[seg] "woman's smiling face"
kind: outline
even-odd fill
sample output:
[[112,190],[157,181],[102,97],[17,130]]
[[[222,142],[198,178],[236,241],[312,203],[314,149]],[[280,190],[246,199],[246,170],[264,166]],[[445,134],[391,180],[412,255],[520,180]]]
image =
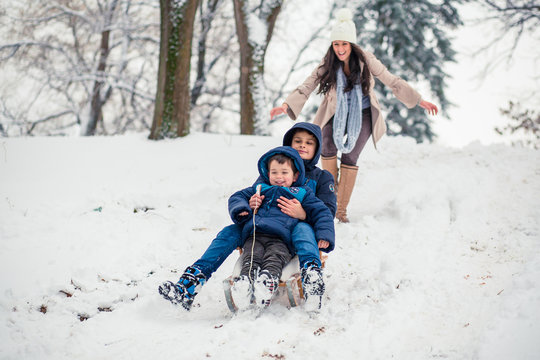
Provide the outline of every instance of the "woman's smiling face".
[[333,49],[336,55],[340,61],[347,63],[350,57],[352,49],[350,43],[346,41],[337,40],[332,42]]

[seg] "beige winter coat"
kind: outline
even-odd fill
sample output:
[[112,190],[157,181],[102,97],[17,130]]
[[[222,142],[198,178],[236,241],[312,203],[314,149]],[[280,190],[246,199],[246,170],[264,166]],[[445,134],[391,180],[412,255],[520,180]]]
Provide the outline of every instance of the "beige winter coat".
[[[415,107],[421,101],[421,95],[415,90],[405,81],[389,72],[386,67],[370,52],[363,50],[369,70],[372,74],[369,95],[371,104],[372,120],[372,136],[374,144],[386,133],[386,125],[381,110],[379,102],[373,90],[375,83],[374,77],[378,78],[382,83],[391,88],[393,93],[403,104],[409,108]],[[288,114],[294,121],[300,113],[305,103],[318,84],[318,82],[321,62],[308,78],[286,98],[284,102],[288,105]],[[334,85],[327,93],[324,97],[319,107],[315,116],[314,123],[323,128],[330,119],[334,116],[336,109],[336,89]],[[360,66],[362,70],[364,65],[361,61]]]

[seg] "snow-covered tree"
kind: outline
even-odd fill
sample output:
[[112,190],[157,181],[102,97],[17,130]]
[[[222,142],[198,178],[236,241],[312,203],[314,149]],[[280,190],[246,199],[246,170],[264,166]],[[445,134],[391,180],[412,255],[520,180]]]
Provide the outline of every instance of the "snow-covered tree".
[[[379,0],[362,1],[356,3],[356,13],[354,17],[356,24],[359,44],[374,53],[380,61],[388,67],[389,71],[413,83],[425,83],[431,90],[432,94],[423,94],[426,98],[434,96],[440,104],[443,111],[451,104],[445,95],[446,81],[449,76],[443,69],[446,62],[454,61],[455,54],[447,30],[456,27],[462,23],[456,7],[462,0],[429,1],[425,0],[407,1]],[[421,107],[406,109],[392,94],[390,89],[377,82],[376,91],[381,95],[379,99],[387,112],[388,134],[409,136],[415,138],[417,142],[433,139],[435,135],[431,128],[430,121]]]
[[197,73],[196,80],[191,91],[191,104],[195,105],[202,92],[206,79],[206,74],[211,66],[207,66],[206,58],[208,37],[214,20],[217,14],[218,8],[223,1],[221,0],[207,0],[205,1],[200,1],[198,15],[199,15],[198,19],[199,31],[197,45],[197,65],[196,69]]
[[267,47],[271,39],[275,23],[282,6],[283,0],[269,0],[265,1],[245,0],[233,0],[237,33],[240,47],[240,72],[241,134],[265,134],[269,120],[268,112],[269,108],[266,99],[266,88],[264,82],[264,61]]
[[157,48],[158,10],[151,1],[117,0],[52,0],[48,1],[22,0],[10,4],[0,15],[3,41],[0,45],[0,59],[4,82],[0,86],[1,113],[0,120],[3,124],[4,133],[11,135],[42,134],[69,134],[80,133],[84,135],[122,133],[128,130],[148,129],[153,98],[155,57],[149,55]]
[[[202,131],[237,131],[238,127],[234,120],[240,116],[238,96],[239,91],[238,52],[232,2],[221,0],[201,0],[199,6],[194,33],[194,40],[192,66],[197,71],[191,71],[195,79],[191,92],[192,111],[190,121],[193,128]],[[225,124],[223,119],[232,119]]]
[[[272,101],[272,107],[280,106],[283,100],[287,95],[286,91],[290,91],[287,86],[293,74],[298,71],[312,71],[313,67],[320,62],[321,59],[315,57],[309,61],[302,61],[308,52],[320,53],[320,50],[313,50],[317,49],[316,40],[324,39],[326,41],[328,38],[328,30],[331,22],[339,5],[338,0],[329,2],[329,9],[325,21],[320,22],[317,27],[310,32],[306,39],[298,48],[293,61],[287,71],[284,69],[279,69],[286,74],[285,79],[279,84],[273,88],[270,85],[267,89],[271,95]],[[304,114],[315,115],[317,108],[312,109],[304,109]],[[277,121],[278,117],[270,121],[270,123]]]
[[[90,110],[89,118],[87,122],[86,126],[83,130],[83,135],[93,135],[95,134],[98,122],[102,120],[103,116],[103,106],[110,95],[111,88],[108,89],[108,93],[104,94],[102,92],[105,82],[104,77],[100,76],[94,80],[93,88],[91,93]],[[104,13],[103,27],[101,33],[99,56],[97,66],[97,74],[99,75],[104,74],[107,67],[107,63],[110,50],[110,40],[111,28],[118,4],[119,0],[112,0]]]
[[194,20],[199,0],[160,0],[161,18],[161,33],[158,77],[153,124],[149,138],[154,139],[189,135],[190,101],[190,77],[191,47],[193,35]]

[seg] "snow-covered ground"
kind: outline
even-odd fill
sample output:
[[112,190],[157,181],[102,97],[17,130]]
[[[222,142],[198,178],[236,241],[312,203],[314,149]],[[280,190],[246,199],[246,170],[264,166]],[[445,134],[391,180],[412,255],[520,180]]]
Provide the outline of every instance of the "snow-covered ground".
[[370,144],[361,158],[359,174],[350,209],[351,224],[336,224],[337,246],[328,259],[326,271],[327,291],[322,311],[316,316],[307,315],[302,308],[288,309],[278,302],[257,318],[250,314],[231,315],[223,297],[222,280],[229,276],[237,256],[231,256],[201,291],[191,312],[185,312],[160,298],[155,288],[164,280],[176,280],[182,270],[200,256],[216,233],[228,223],[227,198],[236,190],[252,183],[257,176],[256,161],[263,152],[281,143],[280,137],[228,136],[195,133],[183,139],[151,142],[142,135],[86,138],[0,138],[0,359],[281,359],[539,359],[540,348],[540,151],[496,145],[471,144],[461,149],[416,144],[408,139],[384,138],[377,153]]

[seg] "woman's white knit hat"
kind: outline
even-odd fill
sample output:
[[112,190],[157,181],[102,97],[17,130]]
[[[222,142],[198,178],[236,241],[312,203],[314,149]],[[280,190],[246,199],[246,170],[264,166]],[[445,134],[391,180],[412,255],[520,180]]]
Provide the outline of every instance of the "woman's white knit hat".
[[356,28],[354,23],[352,20],[353,16],[352,11],[346,8],[342,8],[336,12],[336,22],[331,32],[330,40],[334,41],[338,40],[345,41],[352,43],[356,43]]

